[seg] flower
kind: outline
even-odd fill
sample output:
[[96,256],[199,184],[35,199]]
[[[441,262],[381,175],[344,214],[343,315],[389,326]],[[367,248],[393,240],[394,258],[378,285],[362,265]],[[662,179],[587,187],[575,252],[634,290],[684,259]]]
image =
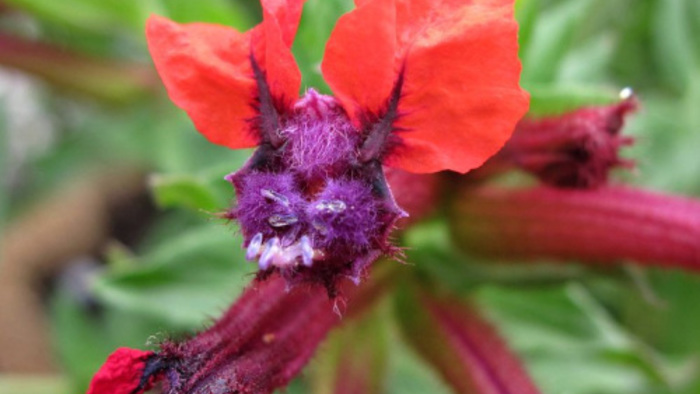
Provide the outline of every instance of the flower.
[[[410,204],[423,213],[433,194],[413,191],[409,178],[387,176],[383,164],[423,174],[448,169],[464,172],[479,165],[503,143],[526,104],[526,96],[517,86],[518,71],[511,3],[499,0],[356,0],[357,9],[341,18],[330,40],[322,70],[336,98],[310,91],[297,100],[300,78],[289,50],[304,1],[263,0],[264,22],[245,34],[206,24],[179,25],[155,16],[149,23],[149,38],[154,58],[173,100],[189,113],[198,129],[211,140],[232,148],[258,147],[248,164],[226,178],[236,189],[238,201],[224,216],[240,221],[248,257],[259,262],[259,277],[212,327],[183,340],[168,339],[152,352],[118,349],[95,376],[89,394],[120,392],[139,394],[154,385],[167,393],[267,393],[288,383],[299,372],[329,331],[341,321],[334,307],[349,298],[346,319],[373,303],[396,284],[393,308],[374,307],[375,322],[396,313],[389,336],[397,332],[458,392],[538,393],[538,389],[482,311],[479,301],[446,295],[454,275],[452,294],[473,291],[478,283],[525,283],[538,277],[529,270],[525,281],[477,270],[455,266],[464,262],[431,223],[404,237],[409,246],[416,233],[432,234],[416,246],[434,246],[412,255],[424,270],[405,270],[381,282],[378,270],[398,265],[377,264],[371,278],[358,286],[339,279],[348,276],[358,282],[376,257],[397,252],[387,239],[393,227]],[[584,109],[555,118],[520,122],[520,134],[497,160],[509,170],[517,167],[535,174],[547,186],[521,188],[507,182],[482,185],[468,177],[454,177],[444,210],[455,245],[473,256],[515,259],[574,259],[585,263],[618,264],[631,260],[645,265],[699,269],[700,202],[606,184],[609,168],[622,163],[617,150],[629,141],[618,134],[624,117],[634,106],[629,100],[613,107]],[[340,343],[316,392],[379,392],[382,380],[382,346],[352,325]],[[614,341],[613,350],[636,357],[642,369],[652,369],[654,380],[665,380],[666,370],[646,348],[638,354]],[[325,286],[289,286],[301,283],[321,284]],[[605,317],[588,306],[598,320]]]
[[[318,295],[324,288],[291,286],[303,283],[321,284],[334,299],[345,276],[359,284],[371,263],[381,255],[398,253],[388,238],[397,220],[407,215],[395,202],[383,165],[420,174],[451,170],[464,172],[479,166],[502,146],[527,108],[528,96],[518,85],[520,66],[517,56],[517,26],[513,17],[513,1],[356,0],[356,9],[340,18],[328,42],[321,70],[336,97],[322,95],[311,89],[297,100],[301,77],[290,50],[304,0],[262,0],[263,22],[246,33],[214,25],[197,23],[182,25],[154,15],[147,23],[148,42],[156,67],[173,101],[187,112],[198,130],[212,142],[234,149],[258,147],[244,167],[226,177],[236,190],[237,202],[224,216],[239,221],[248,259],[259,261],[259,278],[269,279],[248,288],[242,297],[209,329],[185,341],[166,341],[156,353],[122,349],[110,357],[93,381],[89,394],[102,394],[107,387],[138,394],[157,381],[166,393],[232,392],[265,393],[284,385],[297,373],[338,319],[333,306],[340,301]],[[370,303],[389,286],[370,286],[371,280],[360,287],[343,286],[344,294],[353,296],[353,309]],[[434,198],[410,182],[411,178],[395,173],[391,176],[407,195],[416,191],[414,198],[402,200],[424,213],[424,201]]]
[[245,166],[225,178],[236,188],[237,204],[224,216],[239,221],[248,258],[259,262],[261,279],[278,271],[290,284],[307,283],[323,284],[334,297],[339,279],[348,276],[358,283],[366,274],[367,267],[380,256],[397,254],[388,238],[397,220],[407,215],[396,203],[384,176],[383,164],[420,174],[452,169],[463,173],[480,165],[501,147],[528,106],[528,96],[518,85],[520,66],[517,56],[517,25],[513,18],[513,0],[481,1],[357,0],[355,9],[340,18],[328,42],[322,65],[323,74],[336,97],[324,96],[311,89],[297,100],[302,77],[290,52],[304,0],[262,0],[263,22],[244,34],[222,26],[199,23],[181,25],[158,16],[150,17],[147,26],[148,43],[157,69],[173,101],[187,112],[197,129],[212,142],[234,149],[258,147]]

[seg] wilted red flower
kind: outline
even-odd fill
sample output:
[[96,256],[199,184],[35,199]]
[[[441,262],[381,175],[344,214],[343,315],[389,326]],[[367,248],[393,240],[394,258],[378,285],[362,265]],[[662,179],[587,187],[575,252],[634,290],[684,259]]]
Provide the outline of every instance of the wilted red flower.
[[545,183],[556,187],[575,188],[588,188],[601,186],[607,181],[610,170],[616,166],[633,167],[632,162],[620,158],[619,153],[621,147],[633,144],[633,138],[622,135],[625,118],[638,107],[636,97],[632,96],[612,105],[587,107],[555,117],[533,118],[526,118],[520,121],[513,136],[502,150],[489,162],[490,166],[497,163],[514,165],[533,174]]
[[290,51],[304,0],[263,0],[263,22],[246,33],[215,25],[198,23],[181,25],[157,16],[148,20],[147,35],[153,59],[172,100],[189,114],[198,130],[212,142],[234,149],[258,146],[254,155],[243,168],[227,177],[237,190],[237,205],[226,215],[240,222],[248,258],[258,260],[262,278],[277,270],[290,284],[308,282],[324,284],[333,295],[338,279],[347,276],[359,281],[375,258],[396,251],[387,239],[395,223],[405,212],[396,205],[383,173],[382,164],[418,173],[452,170],[464,172],[479,166],[502,146],[527,108],[528,96],[518,85],[520,66],[517,56],[517,25],[513,17],[513,1],[356,0],[356,9],[340,18],[327,44],[321,71],[337,97],[323,96],[311,90],[297,100],[302,77]]

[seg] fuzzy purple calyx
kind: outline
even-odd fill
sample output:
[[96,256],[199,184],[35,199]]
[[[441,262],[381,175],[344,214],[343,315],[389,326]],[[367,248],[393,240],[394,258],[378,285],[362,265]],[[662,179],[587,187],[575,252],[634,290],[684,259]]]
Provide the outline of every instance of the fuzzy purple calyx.
[[368,160],[361,153],[368,142],[368,132],[356,128],[335,99],[310,91],[296,103],[293,110],[281,117],[279,129],[272,131],[276,137],[262,138],[263,142],[282,139],[280,144],[263,143],[244,167],[225,178],[236,188],[237,202],[227,216],[238,220],[243,234],[247,260],[258,262],[262,278],[277,270],[290,284],[309,282],[325,285],[332,295],[340,277],[349,277],[357,282],[364,276],[366,267],[380,255],[393,253],[395,249],[387,239],[397,219],[406,215],[396,204],[386,181],[379,158]]

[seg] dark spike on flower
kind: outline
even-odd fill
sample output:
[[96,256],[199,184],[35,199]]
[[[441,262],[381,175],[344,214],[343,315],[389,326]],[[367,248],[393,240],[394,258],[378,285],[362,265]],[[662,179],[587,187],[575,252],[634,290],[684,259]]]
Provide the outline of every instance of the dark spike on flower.
[[532,173],[545,183],[554,186],[568,188],[591,188],[598,187],[606,183],[611,169],[620,166],[629,168],[633,166],[633,162],[620,158],[619,153],[620,148],[634,143],[632,138],[620,135],[625,117],[637,108],[637,100],[631,96],[616,105],[585,108],[556,117],[536,119],[524,119],[519,123],[513,136],[500,153],[487,163],[486,169],[510,164]]

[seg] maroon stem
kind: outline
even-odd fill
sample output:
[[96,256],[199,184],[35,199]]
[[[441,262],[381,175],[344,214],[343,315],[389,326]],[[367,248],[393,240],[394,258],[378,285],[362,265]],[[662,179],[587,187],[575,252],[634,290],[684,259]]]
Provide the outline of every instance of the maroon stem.
[[427,294],[422,294],[404,299],[402,318],[403,330],[412,345],[427,359],[456,391],[462,393],[487,394],[537,394],[539,391],[517,357],[511,350],[492,325],[484,319],[474,305],[455,299],[440,298]]
[[645,265],[681,268],[700,271],[700,201],[629,188],[612,186],[592,190],[565,190],[543,187],[521,190],[509,190],[486,187],[478,188],[465,188],[454,202],[452,226],[455,239],[462,249],[470,253],[509,259],[535,259],[539,258],[570,259],[584,262],[606,264],[630,260]]
[[224,387],[232,392],[251,393],[267,393],[285,385],[300,371],[314,353],[317,347],[331,329],[342,322],[341,313],[347,317],[359,312],[372,303],[388,288],[386,281],[389,276],[385,271],[358,287],[345,280],[341,295],[351,302],[346,309],[340,299],[329,299],[324,288],[319,286],[287,288],[285,280],[277,276],[256,284],[249,288],[211,328],[182,343],[169,342],[164,344],[159,356],[168,365],[164,385],[165,391],[174,393],[207,392]]

